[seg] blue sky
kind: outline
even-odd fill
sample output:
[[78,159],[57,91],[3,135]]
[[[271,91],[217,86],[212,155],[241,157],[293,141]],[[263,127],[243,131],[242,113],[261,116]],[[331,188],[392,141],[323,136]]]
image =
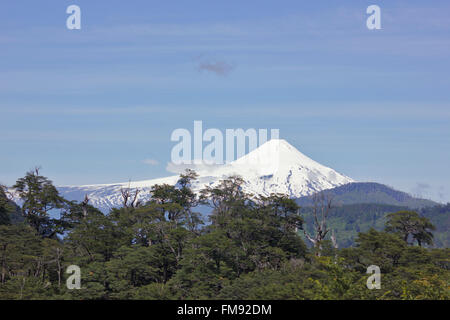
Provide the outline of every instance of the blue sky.
[[[281,136],[311,158],[357,180],[381,182],[408,192],[442,201],[450,201],[450,58],[450,4],[446,1],[379,1],[114,1],[31,1],[1,1],[0,8],[0,182],[10,185],[36,164],[57,184],[108,183],[167,176],[166,166],[174,143],[170,141],[170,133],[177,128],[193,129],[193,120],[202,120],[205,128],[279,128]],[[72,4],[80,5],[82,12],[82,30],[66,30],[66,8]],[[380,5],[382,12],[382,30],[368,30],[366,8],[372,4]],[[201,67],[209,63],[230,66],[223,75]]]

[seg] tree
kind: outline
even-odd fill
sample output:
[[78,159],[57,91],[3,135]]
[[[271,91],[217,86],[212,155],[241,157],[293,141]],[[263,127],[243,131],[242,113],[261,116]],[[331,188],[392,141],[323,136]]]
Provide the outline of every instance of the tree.
[[152,247],[134,246],[129,247],[122,247],[115,251],[113,258],[106,263],[108,286],[113,292],[111,296],[114,298],[128,298],[135,288],[150,284],[151,283],[160,280],[159,270],[156,265],[155,252]]
[[217,186],[209,187],[202,191],[203,200],[214,209],[210,217],[212,224],[206,228],[206,232],[211,233],[218,232],[231,240],[233,246],[229,253],[228,264],[238,276],[244,273],[257,269],[261,270],[265,268],[278,268],[284,260],[305,256],[306,248],[296,230],[302,226],[302,218],[297,214],[298,206],[293,200],[281,195],[272,195],[268,197],[260,197],[256,198],[244,192],[242,187],[243,183],[242,178],[233,176],[228,179],[221,181]]
[[5,189],[6,189],[4,186],[0,185],[0,225],[6,225],[11,223],[11,221],[9,213],[12,209],[9,203],[9,201],[6,195]]
[[64,198],[60,196],[58,191],[51,181],[44,176],[40,175],[39,168],[36,168],[32,171],[27,172],[25,177],[18,179],[16,183],[13,187],[19,195],[19,197],[23,200],[22,211],[28,223],[35,228],[38,233],[42,236],[49,237],[53,237],[57,232],[57,219],[50,219],[49,212],[56,209],[63,209],[67,202]]
[[383,273],[391,272],[399,266],[403,254],[407,248],[407,246],[403,240],[396,234],[376,231],[372,228],[367,233],[359,233],[355,241],[357,244],[356,248],[348,248],[341,250],[340,255],[345,258],[349,267],[359,270],[361,272],[366,272],[367,267],[371,265],[378,265]]
[[123,207],[126,208],[130,208],[128,207],[135,208],[141,206],[141,202],[138,198],[140,191],[137,187],[134,192],[134,193],[130,191],[130,187],[131,181],[130,182],[128,188],[123,189],[122,187],[121,189],[121,193],[123,201]]
[[225,226],[230,220],[244,212],[250,203],[250,196],[243,191],[244,180],[238,176],[231,176],[224,180],[221,180],[217,186],[206,186],[206,188],[201,191],[200,199],[202,203],[212,207],[213,210],[210,216],[211,223],[220,227]]
[[[313,195],[313,200],[314,234],[310,235],[304,228],[304,234],[307,239],[312,243],[316,251],[316,256],[321,256],[322,244],[323,241],[329,232],[330,230],[327,225],[327,219],[331,210],[332,206],[332,197],[328,195],[323,192],[320,192]],[[334,233],[332,235],[332,242],[337,249],[337,244],[336,239]]]
[[[106,216],[95,208],[94,210],[88,212],[87,216],[74,224],[74,228],[70,230],[67,236],[64,240],[67,247],[70,248],[76,258],[85,263],[96,261],[106,261],[110,259],[113,253],[113,251],[120,247],[120,238],[118,235],[122,234],[111,220],[109,216]],[[74,264],[79,264],[78,262]]]
[[[81,202],[65,202],[62,209],[50,201],[58,193],[43,191],[51,182],[34,171],[22,180],[22,191],[27,219],[0,225],[0,299],[259,299],[449,299],[450,266],[450,249],[432,249],[407,243],[408,237],[421,244],[429,239],[430,224],[414,214],[390,214],[386,228],[391,232],[382,232],[371,229],[356,238],[357,247],[338,249],[332,231],[327,225],[332,201],[324,197],[318,198],[306,223],[314,228],[310,238],[316,241],[314,255],[309,252],[298,231],[304,229],[304,223],[298,212],[297,202],[285,195],[256,196],[244,193],[244,181],[238,177],[231,177],[205,189],[200,200],[192,190],[195,172],[188,171],[181,175],[177,185],[156,185],[152,190],[152,198],[145,205],[121,207],[105,214],[90,205],[88,196]],[[82,269],[81,290],[68,290],[63,282],[70,276],[63,271],[70,265],[77,265]],[[371,265],[379,266],[382,273],[382,286],[380,290],[367,290],[367,267]],[[211,207],[212,224],[204,225],[194,209],[201,201]],[[0,187],[0,210],[14,203],[5,198]],[[48,237],[48,230],[65,231],[65,238]],[[61,210],[61,219],[54,221],[47,214],[56,209]],[[26,222],[33,222],[34,214],[44,222],[37,228]],[[354,217],[368,212],[359,208]],[[347,209],[340,209],[348,215]]]
[[176,186],[177,186],[179,191],[178,202],[183,208],[186,220],[185,221],[185,226],[192,232],[198,235],[200,231],[199,230],[200,225],[204,223],[199,213],[193,211],[193,208],[197,207],[200,202],[197,196],[192,190],[192,183],[198,178],[198,174],[194,170],[188,169],[183,173],[181,174]]
[[258,197],[257,202],[259,209],[267,210],[269,214],[275,217],[279,218],[283,226],[284,231],[289,231],[297,233],[298,230],[303,228],[303,220],[298,213],[299,207],[295,201],[287,196],[282,194],[271,194],[269,197],[263,196]]
[[411,211],[398,211],[400,212],[392,213],[387,215],[386,231],[388,232],[397,233],[401,235],[404,241],[408,243],[408,238],[411,236],[416,241],[420,247],[423,244],[433,245],[433,235],[432,230],[435,230],[435,226],[425,217],[421,217],[418,213]]
[[215,297],[226,283],[237,276],[231,262],[234,256],[238,254],[232,240],[219,230],[215,230],[192,240],[185,252],[184,256],[180,263],[180,268],[169,283],[176,293],[176,299],[203,299]]
[[67,229],[72,229],[78,224],[90,218],[95,215],[100,216],[98,215],[103,215],[101,211],[89,204],[89,199],[88,195],[84,195],[86,196],[82,202],[72,201],[67,201],[66,209],[62,213],[60,223],[63,226]]
[[175,186],[166,184],[153,186],[151,190],[151,199],[150,203],[158,206],[162,213],[168,221],[179,223],[186,226],[190,231],[195,232],[200,224],[204,224],[198,213],[193,211],[193,208],[197,206],[199,203],[197,196],[191,189],[192,182],[199,176],[192,170],[187,169],[180,177]]
[[0,266],[1,270],[0,275],[0,283],[4,283],[9,278],[15,278],[19,277],[23,278],[28,276],[41,277],[43,270],[43,265],[39,257],[41,249],[41,239],[35,235],[35,230],[29,226],[23,225],[4,225],[0,227]]

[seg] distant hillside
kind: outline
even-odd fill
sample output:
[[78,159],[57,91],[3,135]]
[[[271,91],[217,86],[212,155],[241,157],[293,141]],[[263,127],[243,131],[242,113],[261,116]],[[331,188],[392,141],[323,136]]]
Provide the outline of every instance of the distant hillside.
[[[415,198],[404,192],[398,191],[382,184],[369,182],[365,183],[350,183],[331,189],[326,190],[325,192],[333,196],[333,202],[337,205],[343,205],[369,203],[390,205],[407,207],[415,209],[434,206],[438,204],[433,201],[425,199]],[[297,199],[297,203],[301,206],[312,206],[312,196],[305,196]]]
[[440,205],[428,208],[424,208],[419,211],[421,215],[431,220],[432,223],[436,226],[436,230],[434,232],[434,241],[437,247],[450,247],[450,202],[445,205]]
[[[412,210],[404,206],[403,207],[383,204],[352,204],[333,208],[329,215],[328,225],[335,233],[340,248],[355,246],[355,240],[359,232],[366,232],[371,228],[381,231],[385,228],[386,214],[404,210]],[[450,204],[446,204],[417,210],[419,214],[429,219],[437,227],[433,233],[435,247],[450,247]],[[312,211],[312,207],[302,207],[300,213],[304,220],[307,231],[312,232],[314,223]],[[307,239],[305,242],[309,244]]]
[[[327,223],[330,228],[335,232],[338,243],[340,248],[353,246],[356,245],[354,241],[358,235],[359,232],[365,232],[372,228],[379,230],[383,230],[385,225],[385,216],[390,213],[409,209],[404,207],[380,204],[352,204],[336,207],[334,207],[330,213]],[[313,231],[314,220],[311,207],[302,207],[300,212],[308,232],[312,233]],[[307,239],[305,242],[309,244]]]

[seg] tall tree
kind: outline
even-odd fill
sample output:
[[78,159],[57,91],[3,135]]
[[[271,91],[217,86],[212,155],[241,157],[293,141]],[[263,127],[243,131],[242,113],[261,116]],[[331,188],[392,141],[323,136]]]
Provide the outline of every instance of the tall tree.
[[226,179],[220,181],[218,185],[214,186],[206,186],[201,192],[200,198],[202,203],[212,207],[213,211],[210,218],[213,225],[217,225],[222,227],[226,225],[232,218],[237,216],[245,210],[249,204],[251,195],[246,194],[243,189],[244,180],[238,176],[231,176]]
[[[323,192],[320,192],[313,195],[313,206],[314,228],[314,232],[311,236],[304,228],[304,233],[306,238],[312,243],[315,248],[316,252],[316,256],[321,256],[322,244],[330,230],[327,224],[327,220],[329,215],[332,208],[332,197]],[[332,237],[332,241],[335,246],[337,246],[335,235],[333,233]]]
[[420,216],[417,212],[409,211],[398,211],[400,212],[392,213],[387,215],[386,231],[400,234],[404,241],[408,243],[408,238],[411,236],[413,240],[417,241],[418,245],[421,246],[424,244],[433,245],[433,235],[432,231],[435,230],[435,226],[426,218]]
[[0,225],[10,224],[10,218],[9,213],[12,209],[10,205],[5,190],[7,189],[2,185],[0,185]]
[[64,198],[60,196],[58,191],[51,181],[44,176],[40,175],[39,168],[35,168],[35,169],[26,173],[25,177],[18,179],[16,183],[13,187],[23,201],[22,211],[29,224],[35,228],[38,233],[43,236],[50,237],[54,236],[56,233],[57,219],[50,219],[49,212],[56,209],[63,209],[67,202]]

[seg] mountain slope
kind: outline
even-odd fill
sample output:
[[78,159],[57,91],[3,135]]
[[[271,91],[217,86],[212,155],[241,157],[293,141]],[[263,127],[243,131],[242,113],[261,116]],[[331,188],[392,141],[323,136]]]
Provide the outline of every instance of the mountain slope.
[[[419,208],[430,207],[438,204],[430,200],[415,198],[404,192],[398,191],[382,184],[366,182],[357,182],[347,184],[330,189],[326,193],[333,196],[333,202],[338,205],[361,204],[363,203],[382,204],[407,207],[415,209]],[[311,196],[307,196],[297,199],[297,203],[302,206],[311,206],[313,203]]]
[[[257,195],[269,195],[273,193],[282,193],[294,198],[312,194],[316,192],[346,184],[355,181],[329,168],[324,166],[304,155],[285,140],[274,139],[267,142],[239,159],[224,165],[212,167],[208,169],[198,170],[199,177],[192,187],[197,192],[207,185],[213,186],[221,180],[233,175],[240,175],[244,180],[244,191]],[[104,210],[121,205],[121,188],[140,188],[140,199],[144,201],[149,199],[149,191],[153,185],[166,183],[172,185],[176,183],[178,176],[136,182],[111,184],[78,186],[67,186],[58,188],[62,195],[71,200],[82,200],[85,194],[89,195],[92,205]]]
[[[366,232],[371,228],[380,231],[384,230],[386,221],[386,214],[411,209],[405,206],[396,206],[392,205],[367,203],[368,204],[352,204],[339,206],[332,209],[327,222],[328,227],[334,231],[339,248],[354,246],[359,232]],[[417,210],[420,215],[430,219],[431,223],[435,225],[437,229],[433,232],[434,238],[434,246],[444,248],[450,246],[450,233],[447,231],[450,230],[450,204],[445,205],[438,205]],[[305,222],[304,226],[311,234],[313,231],[314,219],[311,207],[302,207],[300,213]],[[311,244],[305,239],[307,244]]]

